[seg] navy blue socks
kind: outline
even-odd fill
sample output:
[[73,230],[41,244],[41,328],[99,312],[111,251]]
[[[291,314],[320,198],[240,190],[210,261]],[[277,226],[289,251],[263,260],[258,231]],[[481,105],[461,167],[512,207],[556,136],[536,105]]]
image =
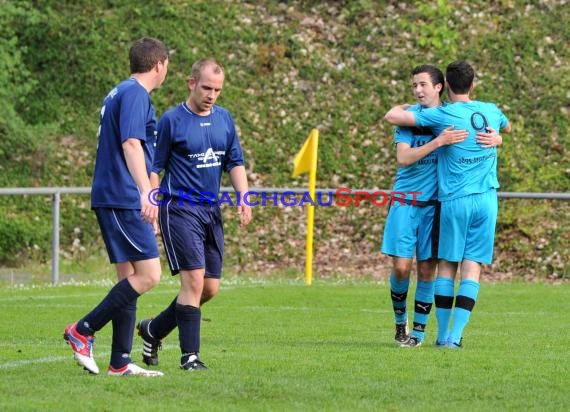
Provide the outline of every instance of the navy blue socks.
[[136,299],[140,296],[132,287],[126,278],[114,285],[105,298],[88,314],[78,322],[77,331],[81,334],[86,336],[91,335],[103,328],[119,311],[125,308],[132,303],[136,304]]

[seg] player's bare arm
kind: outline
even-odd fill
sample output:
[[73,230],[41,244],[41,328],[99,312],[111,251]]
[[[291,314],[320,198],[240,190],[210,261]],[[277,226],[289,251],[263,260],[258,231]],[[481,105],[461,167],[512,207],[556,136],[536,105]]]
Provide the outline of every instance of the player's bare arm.
[[[160,184],[160,177],[157,173],[151,172],[149,179],[150,180],[151,190],[155,190],[159,188]],[[154,232],[157,237],[160,233],[160,230],[158,224],[157,219],[154,219],[152,223]],[[156,198],[154,199],[158,200],[160,199]]]
[[384,121],[385,120],[394,125],[401,126],[416,126],[415,118],[413,113],[405,110],[411,105],[405,104],[396,106],[389,110],[384,117]]
[[152,204],[149,198],[150,192],[152,188],[147,173],[143,148],[140,140],[135,138],[129,138],[123,142],[122,146],[128,170],[140,191],[141,195],[141,216],[146,222],[151,223],[155,221],[158,215],[158,210],[157,206]]
[[465,130],[455,130],[453,125],[441,131],[443,132],[434,139],[424,145],[417,147],[412,147],[408,144],[401,142],[397,144],[397,162],[400,167],[405,167],[413,164],[438,148],[445,145],[455,144],[463,141],[468,136],[468,132]]
[[155,189],[159,187],[160,183],[160,177],[157,173],[153,172],[151,172],[150,177],[150,184],[152,189]]
[[[244,166],[235,166],[229,171],[230,179],[231,183],[235,191],[243,196],[244,194],[248,192],[248,184],[247,177]],[[242,202],[237,207],[237,212],[241,227],[242,226],[246,225],[251,221],[252,217],[252,207]]]

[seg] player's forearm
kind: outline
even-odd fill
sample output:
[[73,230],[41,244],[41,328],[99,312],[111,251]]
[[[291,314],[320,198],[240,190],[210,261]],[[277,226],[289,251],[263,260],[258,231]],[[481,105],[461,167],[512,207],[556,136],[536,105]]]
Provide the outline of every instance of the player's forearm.
[[158,174],[154,172],[151,172],[150,177],[150,182],[151,188],[158,188],[160,184],[160,179]]
[[402,167],[406,167],[420,160],[435,150],[440,146],[439,142],[435,139],[434,139],[422,146],[413,148],[409,147],[403,150],[398,150],[397,154],[397,158],[398,166]]
[[393,107],[388,111],[383,119],[394,125],[401,126],[416,126],[415,118],[413,113],[404,109],[410,105],[405,104]]
[[230,181],[235,191],[242,194],[246,193],[249,189],[248,184],[247,177],[244,166],[236,166],[231,169],[229,173],[230,177]]
[[143,193],[147,193],[151,191],[151,186],[146,167],[144,152],[140,140],[132,138],[128,138],[122,145],[127,167],[140,192]]

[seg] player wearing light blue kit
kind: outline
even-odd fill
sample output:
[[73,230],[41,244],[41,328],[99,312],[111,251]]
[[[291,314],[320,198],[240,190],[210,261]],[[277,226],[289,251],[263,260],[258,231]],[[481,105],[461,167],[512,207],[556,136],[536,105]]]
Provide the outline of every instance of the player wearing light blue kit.
[[[438,337],[435,345],[456,348],[462,347],[462,335],[478,296],[482,264],[490,264],[492,260],[498,205],[496,190],[499,186],[497,175],[497,152],[495,147],[490,147],[487,141],[481,141],[477,136],[489,137],[490,133],[503,129],[510,131],[510,125],[504,114],[494,104],[469,100],[469,95],[474,86],[474,70],[466,61],[457,61],[447,66],[446,79],[449,96],[453,104],[409,114],[402,107],[395,107],[384,117],[393,124],[429,127],[436,133],[451,125],[469,131],[469,136],[461,143],[443,148],[440,153],[438,166],[439,198],[442,203],[438,274],[435,287],[436,317],[438,321]],[[460,264],[461,280],[455,301],[453,313],[453,323],[449,330],[454,298],[454,280]]]
[[[199,357],[200,341],[201,306],[218,292],[221,278],[224,250],[224,237],[221,212],[218,201],[222,172],[229,173],[231,183],[237,193],[247,193],[248,187],[242,150],[234,122],[228,110],[214,104],[221,92],[225,78],[223,68],[214,59],[203,59],[193,65],[188,84],[190,95],[185,102],[165,113],[158,123],[158,141],[151,176],[152,185],[157,188],[160,173],[165,171],[159,189],[164,196],[159,208],[159,219],[162,237],[172,274],[180,276],[180,291],[171,304],[155,318],[142,320],[137,327],[143,340],[143,361],[148,365],[158,365],[158,350],[164,337],[178,326],[181,355],[180,368],[188,371],[207,369]],[[246,204],[240,204],[236,207],[241,226],[248,224],[251,218],[251,207]]]
[[[476,140],[476,133],[491,128],[498,130],[505,128],[509,122],[495,104],[473,101],[459,101],[443,109],[416,114],[416,124],[432,125],[435,132],[450,124],[470,132],[469,137],[460,145],[443,148],[438,167],[439,181],[439,198],[442,202],[442,208],[447,209],[442,215],[447,219],[442,222],[444,226],[440,243],[441,247],[440,258],[453,262],[458,262],[467,259],[485,264],[492,263],[495,223],[498,208],[496,190],[499,186],[497,175],[497,148],[493,147],[482,149]],[[485,194],[474,205],[472,200],[466,197],[475,194]],[[482,207],[482,216],[472,214],[471,207]],[[473,218],[483,217],[482,221],[472,222]],[[467,232],[462,228],[471,226]],[[451,215],[455,219],[449,219]]]
[[[440,146],[459,142],[467,135],[464,131],[451,130],[445,131],[438,137],[428,128],[410,127],[398,127],[395,132],[394,140],[397,151],[398,168],[394,185],[392,190],[407,193],[404,203],[394,201],[387,216],[382,244],[382,252],[393,257],[393,268],[390,274],[390,290],[395,322],[395,343],[400,346],[412,347],[421,345],[424,339],[425,330],[433,302],[434,286],[433,280],[437,261],[437,237],[439,225],[439,205],[437,199],[437,173],[438,151]],[[444,74],[436,67],[429,65],[415,67],[411,74],[413,92],[419,103],[407,111],[420,112],[429,107],[435,107],[442,104],[440,99],[444,85]],[[406,303],[410,280],[410,274],[414,257],[416,258],[418,279],[415,292],[413,329],[410,336],[407,330],[408,321]]]
[[100,373],[92,354],[94,334],[111,321],[113,329],[112,347],[108,374],[116,376],[161,376],[162,372],[146,370],[132,363],[130,355],[136,318],[136,305],[138,297],[159,283],[161,272],[158,249],[155,237],[157,207],[149,202],[151,186],[149,177],[156,137],[156,122],[154,109],[150,99],[150,92],[162,85],[168,70],[168,50],[161,41],[151,38],[143,38],[134,42],[129,52],[131,77],[118,84],[104,99],[100,114],[99,136],[91,196],[91,205],[96,214],[110,261],[115,264],[118,281],[101,303],[79,321],[65,328],[64,337],[70,345],[79,364],[93,374]]

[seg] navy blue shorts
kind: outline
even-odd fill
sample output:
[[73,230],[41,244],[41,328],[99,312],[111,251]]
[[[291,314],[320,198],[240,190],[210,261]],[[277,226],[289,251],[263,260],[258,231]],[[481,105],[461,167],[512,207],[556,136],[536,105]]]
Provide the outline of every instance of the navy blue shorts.
[[129,261],[137,261],[155,258],[159,257],[159,253],[156,239],[152,225],[142,220],[140,214],[140,210],[126,209],[100,208],[94,209],[99,224],[109,257],[111,263],[121,263]]
[[221,279],[224,250],[224,235],[221,211],[219,206],[201,205],[192,206],[186,203],[181,204],[172,198],[167,204],[159,207],[159,222],[163,241],[172,275],[176,275],[182,270],[205,269],[205,277]]

